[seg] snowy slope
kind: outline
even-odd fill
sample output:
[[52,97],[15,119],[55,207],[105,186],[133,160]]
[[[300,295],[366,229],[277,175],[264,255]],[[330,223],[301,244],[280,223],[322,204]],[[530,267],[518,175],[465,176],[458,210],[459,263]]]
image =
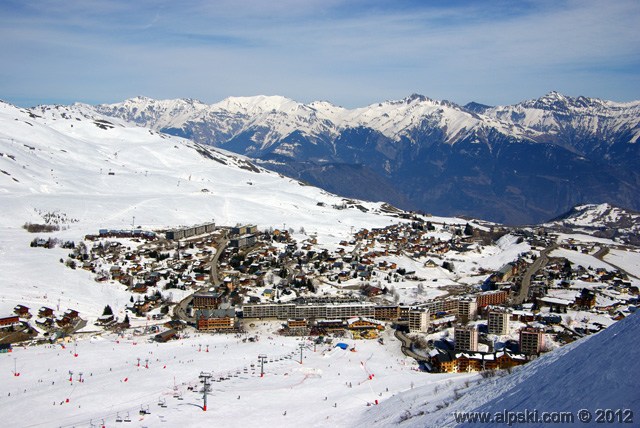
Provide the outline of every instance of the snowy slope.
[[608,238],[615,238],[620,241],[637,245],[640,241],[640,214],[632,210],[620,208],[607,203],[595,204],[580,205],[573,208],[570,211],[551,222],[545,224],[547,227],[559,229],[568,229],[587,232],[596,236]]
[[[10,313],[15,304],[78,309],[89,320],[99,315],[106,304],[120,309],[131,294],[120,288],[95,282],[89,272],[68,269],[57,260],[66,256],[67,250],[28,247],[34,236],[21,227],[26,222],[43,223],[47,213],[56,213],[64,229],[50,235],[74,241],[101,228],[129,228],[133,223],[147,229],[187,225],[215,219],[217,224],[256,223],[260,228],[285,227],[317,234],[319,242],[331,244],[350,237],[352,229],[382,227],[399,220],[385,215],[379,203],[359,202],[368,212],[353,208],[338,210],[331,207],[344,199],[252,165],[246,158],[102,116],[86,106],[48,106],[27,110],[0,103],[0,235],[0,314]],[[132,415],[132,426],[208,426],[223,421],[225,426],[390,426],[399,414],[430,401],[432,407],[446,399],[454,389],[478,378],[478,374],[426,375],[415,371],[415,363],[400,354],[398,342],[386,331],[384,346],[372,341],[352,343],[358,347],[357,354],[331,348],[307,349],[303,366],[283,356],[298,355],[298,339],[271,336],[278,325],[259,325],[251,330],[261,338],[258,343],[243,343],[233,336],[199,335],[163,346],[146,342],[147,337],[86,336],[77,342],[78,358],[68,348],[31,347],[0,356],[0,413],[8,424],[23,426],[93,426],[103,419],[108,426],[114,426],[117,416]],[[497,267],[529,248],[508,235],[495,246],[460,263],[462,274],[473,272],[475,262]],[[199,372],[205,370],[230,379],[215,384],[208,413],[200,411],[201,396],[187,387],[196,386]],[[261,352],[275,357],[268,367],[269,375],[261,380],[250,367]],[[150,369],[136,367],[136,358],[149,359]],[[150,406],[153,414],[142,417],[137,413],[141,406]],[[460,219],[432,218],[433,222],[466,223]],[[553,353],[535,363],[561,358]],[[174,383],[184,400],[174,398]],[[376,400],[391,406],[366,406]],[[165,409],[156,404],[163,398],[168,401]],[[68,370],[73,370],[74,383],[68,382]],[[209,345],[211,353],[197,352]],[[76,382],[81,371],[86,382]],[[440,426],[427,420],[422,426]],[[13,376],[14,364],[21,376]],[[329,104],[316,107],[331,110]]]
[[[491,412],[535,410],[542,411],[572,411],[576,417],[575,426],[603,426],[595,422],[595,409],[631,409],[634,413],[633,423],[637,423],[637,416],[640,409],[640,397],[637,378],[628,374],[640,372],[640,359],[633,357],[640,331],[640,318],[637,314],[628,317],[600,333],[586,338],[544,355],[535,361],[515,369],[512,374],[488,379],[481,379],[478,384],[459,390],[461,397],[457,399],[450,398],[448,407],[436,410],[434,404],[425,403],[431,393],[431,387],[411,391],[386,401],[380,409],[371,410],[360,422],[361,426],[376,425],[411,427],[451,427],[456,426],[453,412],[483,411]],[[594,417],[590,424],[578,423],[577,412],[581,409],[589,409]],[[412,416],[403,423],[398,423],[407,408],[411,408]],[[459,426],[506,426],[502,424],[463,424]],[[617,424],[621,426],[630,426],[634,424]]]
[[[6,104],[0,104],[0,168],[3,172],[0,188],[0,196],[7,202],[2,204],[12,215],[3,218],[3,225],[15,227],[39,218],[32,209],[46,210],[65,209],[68,216],[79,220],[86,229],[107,222],[119,227],[131,224],[131,216],[136,214],[136,224],[148,227],[158,227],[199,222],[215,218],[219,223],[254,222],[261,226],[286,224],[295,228],[308,225],[326,226],[337,233],[350,227],[369,222],[384,224],[390,220],[374,215],[367,215],[356,209],[340,212],[317,204],[322,201],[326,206],[342,203],[342,199],[253,165],[245,158],[127,124],[116,119],[103,117],[80,107],[42,107],[29,112]],[[55,198],[64,196],[64,206],[56,206]],[[379,204],[367,204],[373,212]],[[350,226],[339,227],[344,220]]]
[[[0,204],[3,214],[0,219],[0,314],[10,314],[17,303],[37,309],[41,305],[76,309],[89,318],[98,317],[106,304],[121,308],[130,294],[119,288],[96,284],[88,272],[70,270],[57,261],[66,256],[69,250],[30,248],[29,243],[36,237],[52,237],[76,241],[103,228],[130,228],[133,223],[146,229],[173,227],[214,220],[219,225],[232,226],[238,223],[253,223],[262,229],[286,227],[298,232],[303,226],[307,234],[316,234],[319,241],[329,244],[349,238],[352,229],[387,226],[394,219],[379,213],[380,204],[361,202],[370,211],[365,213],[355,208],[336,210],[332,205],[343,205],[343,199],[255,166],[242,157],[124,123],[116,119],[103,117],[81,107],[46,107],[27,111],[0,102]],[[61,219],[62,230],[51,234],[29,233],[21,227],[28,222],[42,225],[50,212]]]

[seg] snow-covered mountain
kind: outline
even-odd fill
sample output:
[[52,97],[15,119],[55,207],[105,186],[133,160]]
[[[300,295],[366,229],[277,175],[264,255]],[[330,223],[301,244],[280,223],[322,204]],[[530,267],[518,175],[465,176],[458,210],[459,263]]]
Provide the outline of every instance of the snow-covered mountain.
[[609,202],[640,209],[640,197],[635,190],[640,183],[638,146],[640,102],[618,103],[582,97],[572,98],[553,92],[542,98],[507,107],[491,107],[473,103],[463,107],[447,101],[438,101],[416,94],[399,101],[387,101],[356,109],[347,109],[324,102],[301,103],[279,96],[234,97],[209,105],[193,100],[156,100],[140,97],[116,104],[95,106],[97,112],[249,156],[270,168],[345,196],[388,201],[401,207],[445,214],[465,214],[508,223],[533,223],[557,216],[577,204]]
[[552,92],[539,99],[526,101],[515,105],[485,109],[484,114],[502,122],[522,126],[527,136],[537,141],[556,144],[593,159],[601,158],[604,163],[630,167],[638,165],[638,140],[640,136],[640,101],[621,103],[580,96],[575,98],[562,95],[556,92]]
[[[255,224],[261,229],[286,227],[298,233],[302,229],[328,246],[349,238],[354,229],[384,227],[396,220],[381,203],[350,201],[257,166],[245,157],[133,125],[116,118],[105,117],[84,106],[46,106],[25,110],[0,101],[0,233],[0,314],[10,314],[17,303],[35,308],[60,304],[75,308],[91,319],[100,316],[106,303],[118,308],[130,297],[127,291],[114,287],[90,286],[95,283],[89,273],[73,271],[58,262],[69,250],[34,250],[29,243],[37,237],[75,241],[102,228],[127,229],[134,226],[150,230],[215,221],[217,225],[230,226],[240,223]],[[55,225],[61,229],[53,234],[29,233],[23,228],[27,223]]]
[[[538,99],[530,100],[511,106],[501,106],[484,109],[483,113],[501,122],[522,126],[531,138],[535,138],[541,135],[555,135],[560,139],[565,138],[564,142],[572,146],[580,146],[580,136],[600,137],[605,142],[613,143],[626,134],[629,143],[636,143],[640,137],[640,101],[620,103],[582,96],[573,98],[554,91]],[[573,133],[567,132],[573,129]]]
[[[354,230],[386,226],[397,221],[382,203],[352,202],[255,165],[246,157],[101,115],[89,106],[44,106],[25,110],[0,102],[0,261],[0,314],[8,314],[16,304],[78,309],[86,319],[95,319],[107,304],[121,309],[132,293],[112,284],[97,283],[91,273],[82,269],[71,270],[59,261],[69,250],[32,248],[28,245],[36,235],[23,230],[24,223],[58,223],[62,229],[48,236],[74,241],[101,228],[165,228],[214,220],[218,224],[255,223],[262,229],[272,227],[292,228],[300,239],[312,234],[329,247],[351,237]],[[77,338],[77,358],[71,350],[53,346],[17,347],[9,357],[0,359],[0,370],[7,375],[1,389],[0,413],[6,415],[8,425],[33,426],[90,426],[102,420],[106,426],[134,414],[133,426],[209,426],[214,420],[230,426],[264,425],[269,426],[362,426],[363,416],[369,426],[389,426],[408,411],[413,412],[408,403],[421,404],[432,397],[428,392],[446,385],[434,398],[436,405],[455,388],[477,379],[475,374],[436,374],[427,376],[414,370],[416,363],[403,355],[390,329],[383,333],[384,342],[341,339],[358,348],[357,354],[327,345],[305,350],[304,365],[295,361],[302,343],[298,338],[273,335],[276,324],[255,326],[260,342],[241,342],[233,335],[199,335],[161,346],[138,337],[94,336],[90,333]],[[542,369],[555,361],[566,370],[574,370],[576,361],[588,368],[602,361],[623,365],[628,373],[638,369],[621,358],[593,356],[603,348],[588,348],[579,360],[570,346],[542,358],[489,388],[484,402],[469,393],[471,408],[482,405],[516,383],[545,373]],[[483,255],[474,250],[466,261],[456,258],[456,266],[498,268],[530,247],[509,234]],[[198,374],[208,371],[227,380],[216,384],[210,398],[215,405],[207,412],[199,410]],[[607,342],[608,350],[623,348],[634,349],[627,333],[610,328],[622,338]],[[269,354],[268,374],[263,378],[254,370],[256,354]],[[424,426],[446,426],[446,413],[438,413],[431,419],[410,419]],[[614,371],[619,386],[625,389],[632,378]],[[465,220],[431,218],[435,222],[464,225]],[[149,368],[136,365],[136,358],[148,358]],[[587,345],[607,336],[609,330],[586,341]],[[314,412],[308,412],[308,403],[314,403]],[[76,381],[84,372],[86,382]],[[367,406],[380,400],[381,406]],[[139,412],[151,408],[151,415]],[[453,146],[468,144],[458,141]]]
[[570,211],[548,223],[544,226],[561,230],[569,230],[579,232],[584,232],[595,236],[612,239],[615,238],[623,242],[635,245],[640,244],[640,213],[626,209],[616,207],[606,203],[602,204],[594,204],[582,205],[574,207]]
[[21,226],[24,222],[39,220],[33,209],[44,211],[57,209],[54,198],[61,195],[77,202],[64,207],[69,217],[82,220],[82,224],[98,225],[102,222],[111,222],[113,227],[130,224],[132,215],[136,215],[136,223],[150,227],[158,227],[199,222],[213,218],[222,223],[250,222],[260,224],[280,224],[284,221],[292,227],[301,227],[306,222],[322,226],[316,219],[326,219],[327,230],[340,230],[341,220],[347,220],[370,225],[369,220],[383,225],[389,221],[371,213],[380,211],[380,203],[366,204],[370,212],[367,216],[359,209],[352,210],[355,217],[345,219],[345,210],[333,215],[332,205],[343,204],[344,199],[257,166],[243,156],[132,125],[119,119],[106,117],[85,106],[42,106],[31,109],[22,109],[0,101],[0,178],[0,198],[6,199],[2,226]]
[[[572,412],[575,419],[572,425],[581,426],[602,426],[596,420],[596,409],[628,409],[635,413],[630,420],[634,422],[640,403],[637,380],[628,374],[640,371],[640,360],[630,357],[630,351],[636,348],[638,335],[640,331],[640,316],[635,314],[594,335],[545,355],[533,362],[515,369],[512,374],[501,377],[483,379],[466,391],[455,394],[458,398],[450,398],[447,406],[436,407],[433,403],[425,402],[425,397],[432,395],[433,387],[418,388],[387,400],[380,408],[371,409],[359,426],[440,427],[469,426],[505,426],[497,421],[482,423],[456,422],[455,412],[489,412],[493,414],[504,411],[519,412],[538,410],[538,415],[542,418],[542,412]],[[583,408],[591,412],[590,423],[580,421],[577,414]],[[628,422],[609,424],[611,426],[627,426]],[[540,426],[540,422],[529,425]]]
[[[412,131],[426,125],[439,127],[445,130],[444,141],[452,145],[470,133],[495,129],[505,133],[518,133],[517,127],[504,125],[498,121],[468,113],[455,104],[445,101],[437,101],[415,94],[401,101],[389,101],[351,110],[336,106],[328,102],[315,102],[304,104],[279,96],[232,97],[211,105],[189,99],[165,100],[154,100],[144,97],[137,97],[121,103],[95,106],[97,111],[110,116],[116,116],[143,126],[188,136],[199,142],[223,146],[241,135],[251,134],[250,140],[255,143],[244,148],[245,154],[261,155],[285,138],[297,131],[316,142],[324,140],[333,141],[346,129],[364,127],[378,132],[385,137],[397,141],[403,138],[414,140]],[[292,156],[296,156],[296,151],[277,148],[276,153]]]

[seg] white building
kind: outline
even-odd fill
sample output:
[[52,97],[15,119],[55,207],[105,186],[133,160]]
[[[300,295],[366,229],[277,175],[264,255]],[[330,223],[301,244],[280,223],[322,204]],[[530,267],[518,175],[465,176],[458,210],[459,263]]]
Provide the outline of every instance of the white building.
[[409,332],[412,333],[425,332],[428,330],[429,322],[429,309],[410,309],[408,314],[409,326]]

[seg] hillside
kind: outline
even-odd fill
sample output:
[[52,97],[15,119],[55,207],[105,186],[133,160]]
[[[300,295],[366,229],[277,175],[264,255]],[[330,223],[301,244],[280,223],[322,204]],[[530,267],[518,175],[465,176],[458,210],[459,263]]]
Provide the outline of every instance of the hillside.
[[[388,201],[401,207],[446,215],[464,214],[510,224],[536,223],[560,215],[576,204],[609,202],[632,208],[640,208],[636,187],[640,182],[637,172],[640,155],[635,143],[640,135],[638,103],[619,103],[583,97],[572,98],[553,92],[540,98],[512,106],[492,107],[471,103],[464,107],[448,101],[439,101],[415,94],[402,100],[382,102],[355,109],[345,109],[323,101],[304,104],[279,96],[234,97],[209,105],[193,100],[155,100],[139,97],[121,103],[91,107],[98,112],[251,157],[269,168],[348,197]],[[337,181],[332,178],[337,174],[346,179]]]
[[[128,124],[119,120],[105,117],[83,108],[58,106],[24,110],[2,103],[0,107],[0,168],[3,172],[0,196],[11,203],[2,204],[12,215],[3,218],[3,226],[20,226],[26,221],[38,221],[38,215],[33,212],[60,209],[55,200],[56,196],[65,197],[67,217],[77,219],[84,228],[107,222],[115,226],[131,225],[132,215],[136,214],[136,225],[147,227],[163,227],[215,219],[221,223],[252,222],[260,224],[279,224],[286,221],[291,227],[300,228],[309,219],[324,219],[333,231],[346,212],[332,215],[331,205],[344,202],[340,198],[256,166],[244,157]],[[381,223],[389,221],[374,215],[366,215],[356,209],[348,211],[347,219],[359,222],[372,219]],[[371,211],[375,211],[379,205],[370,204]],[[307,222],[322,227],[322,222]]]
[[[378,253],[382,257],[371,264],[385,269],[392,263],[413,274],[388,280],[399,303],[416,304],[456,290],[476,290],[492,271],[538,250],[516,232],[498,231],[494,240],[473,239],[459,246],[452,243],[467,223],[484,235],[497,225],[458,218],[415,217],[434,227],[419,234],[447,253],[418,256],[409,247],[397,252],[383,244],[391,235],[412,242],[412,227],[405,214],[383,203],[348,200],[257,166],[246,157],[104,116],[83,105],[22,109],[0,102],[0,200],[5,214],[0,221],[0,315],[11,314],[16,304],[26,305],[36,314],[40,306],[52,307],[58,315],[75,308],[87,322],[67,346],[16,346],[9,358],[0,358],[0,370],[9,376],[2,386],[0,408],[9,423],[24,426],[90,426],[103,419],[109,425],[127,417],[137,426],[206,425],[219,420],[230,426],[246,426],[257,422],[271,426],[389,426],[403,418],[429,426],[446,425],[449,413],[431,413],[461,391],[469,391],[455,406],[469,396],[469,409],[485,402],[473,396],[478,373],[438,374],[420,373],[416,361],[403,354],[390,326],[380,333],[383,341],[339,337],[351,351],[330,345],[277,334],[283,321],[245,322],[246,334],[208,335],[188,329],[180,340],[161,345],[153,342],[154,332],[145,332],[150,323],[163,328],[164,321],[133,315],[124,308],[134,301],[129,285],[113,280],[101,282],[89,270],[66,267],[69,249],[30,247],[35,237],[78,241],[102,228],[158,230],[214,220],[220,227],[252,222],[262,229],[283,228],[299,242],[317,237],[316,253],[321,250]],[[93,324],[108,304],[120,320],[131,315],[133,327],[123,334],[112,333]],[[325,282],[316,296],[320,298],[351,290],[358,294],[361,279],[354,276],[339,284]],[[210,412],[201,412],[198,374],[211,371],[213,383]],[[562,358],[573,346],[548,354],[529,366],[535,368],[557,360],[569,365],[579,357]],[[145,244],[122,238],[122,259],[111,259],[100,266],[125,265],[126,251],[145,248]],[[637,254],[615,250],[608,256],[636,273]],[[163,288],[163,296],[176,303],[194,289]],[[256,368],[256,355],[269,354],[266,377],[262,378]],[[370,229],[371,242],[349,242],[360,228]],[[28,233],[26,223],[58,227],[58,231]],[[506,386],[491,390],[491,379],[485,399],[496,397]],[[613,209],[595,207],[606,217],[614,218]],[[184,256],[178,243],[170,256],[179,259]],[[593,213],[579,221],[597,223]],[[608,330],[584,343],[607,336]],[[523,384],[529,371],[521,369]],[[262,295],[263,285],[251,291]],[[304,351],[302,364],[295,359]],[[503,377],[498,382],[520,377]],[[306,411],[311,402],[315,411]]]
[[[344,199],[256,166],[243,157],[176,137],[172,137],[102,116],[84,108],[57,106],[26,110],[0,102],[0,202],[3,212],[0,222],[3,237],[0,247],[1,290],[0,313],[10,313],[18,302],[36,308],[40,305],[73,307],[90,317],[98,317],[106,303],[121,308],[130,294],[116,287],[87,286],[95,283],[88,272],[70,270],[57,261],[69,251],[33,249],[28,244],[37,237],[76,241],[103,228],[141,228],[151,230],[195,224],[213,220],[219,225],[232,226],[241,223],[252,223],[265,230],[270,227],[291,229],[297,233],[302,229],[329,245],[349,237],[353,228],[386,226],[395,219],[381,213],[380,203],[346,204]],[[29,233],[22,228],[26,223],[55,225],[62,230],[51,233]]]
[[581,232],[603,238],[614,239],[620,242],[636,245],[640,245],[640,213],[614,206],[606,204],[593,204],[576,206],[566,213],[550,222],[545,224],[545,226],[562,231],[566,231]]

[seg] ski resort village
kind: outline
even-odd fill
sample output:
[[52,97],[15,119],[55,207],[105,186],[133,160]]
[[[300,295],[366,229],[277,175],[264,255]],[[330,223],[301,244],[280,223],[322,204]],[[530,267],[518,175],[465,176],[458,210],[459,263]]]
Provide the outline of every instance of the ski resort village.
[[[422,364],[421,370],[440,372],[474,371],[521,364],[551,349],[602,329],[633,312],[639,291],[626,272],[603,261],[609,246],[577,244],[572,238],[560,244],[544,230],[511,232],[494,227],[433,223],[418,215],[404,215],[409,221],[385,228],[358,231],[349,241],[341,241],[333,251],[318,246],[316,237],[293,238],[295,231],[275,229],[260,231],[253,225],[217,228],[211,223],[158,233],[149,231],[103,229],[77,243],[62,243],[62,247],[71,251],[59,260],[71,269],[85,269],[95,275],[94,280],[132,293],[129,302],[124,304],[125,319],[118,319],[109,304],[93,324],[113,332],[137,334],[157,333],[152,339],[161,342],[178,339],[193,329],[202,332],[243,333],[258,320],[275,320],[279,335],[325,338],[380,339],[379,332],[390,327],[403,343],[403,352]],[[12,314],[2,319],[7,341],[13,337],[68,342],[73,334],[86,326],[77,310],[42,307],[32,314],[30,308],[19,303]],[[477,267],[489,245],[508,247],[516,258],[492,271]],[[55,247],[55,241],[35,237],[32,246]],[[467,273],[461,278],[456,276],[456,262],[468,264],[457,271]]]
[[[621,354],[601,361],[607,353],[636,346],[625,337],[637,333],[636,311],[640,284],[640,251],[638,244],[638,214],[606,204],[578,206],[567,215],[544,224],[513,227],[471,218],[447,217],[402,210],[385,203],[343,198],[254,165],[248,158],[99,115],[84,105],[43,107],[29,111],[0,102],[0,202],[3,212],[0,227],[0,412],[6,426],[34,427],[195,426],[452,426],[452,409],[474,409],[516,388],[518,379],[541,377],[549,385],[566,376],[568,387],[617,365]],[[594,367],[587,376],[568,363],[583,354]],[[630,392],[617,405],[638,406],[637,393]],[[626,378],[617,385],[631,391]]]

